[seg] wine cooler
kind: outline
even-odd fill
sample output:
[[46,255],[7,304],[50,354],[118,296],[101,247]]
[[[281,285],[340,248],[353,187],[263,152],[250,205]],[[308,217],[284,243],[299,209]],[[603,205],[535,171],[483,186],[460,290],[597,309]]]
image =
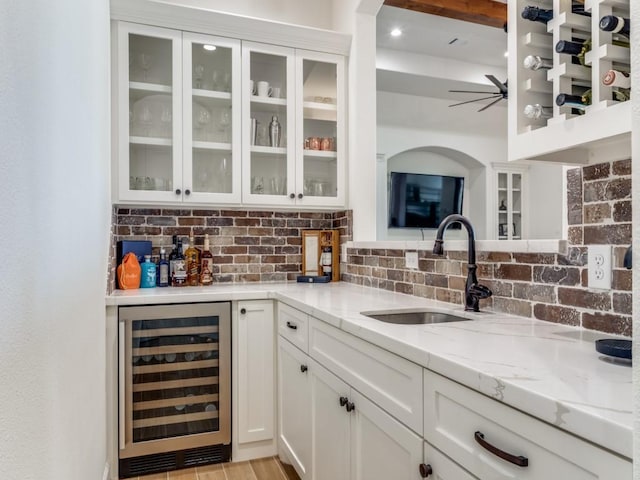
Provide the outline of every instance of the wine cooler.
[[230,344],[230,302],[169,305],[119,307],[119,474],[122,478],[210,463],[227,461],[230,457]]

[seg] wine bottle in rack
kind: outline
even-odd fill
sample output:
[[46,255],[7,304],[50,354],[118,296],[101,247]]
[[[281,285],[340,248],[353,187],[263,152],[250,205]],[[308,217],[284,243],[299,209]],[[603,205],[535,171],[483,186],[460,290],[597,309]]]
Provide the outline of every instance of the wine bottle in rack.
[[600,29],[604,31],[623,35],[629,38],[630,36],[630,19],[618,16],[611,15],[607,15],[602,17],[599,23]]
[[553,60],[545,58],[535,55],[529,55],[523,59],[523,64],[524,68],[531,70],[549,69],[553,68]]
[[585,57],[586,53],[590,51],[592,45],[592,41],[589,37],[589,39],[583,41],[575,40],[576,41],[561,40],[556,43],[555,49],[557,53],[568,54],[573,56],[581,65],[589,67],[588,65],[585,65]]
[[587,98],[583,95],[574,95],[562,93],[556,97],[556,104],[559,106],[568,106],[572,108],[576,109],[580,111],[585,111],[590,104],[589,98]]
[[547,119],[553,117],[553,107],[543,106],[539,104],[530,104],[525,106],[523,112],[525,117],[536,120],[539,119]]
[[602,79],[602,85],[613,87],[612,92],[614,101],[626,101],[630,99],[630,95],[631,81],[629,73],[611,69],[606,72]]
[[[553,17],[553,9],[545,9],[535,6],[525,6],[521,13],[522,18],[540,23],[547,24]],[[590,17],[590,13],[585,11],[583,2],[575,1],[572,4],[572,13]]]

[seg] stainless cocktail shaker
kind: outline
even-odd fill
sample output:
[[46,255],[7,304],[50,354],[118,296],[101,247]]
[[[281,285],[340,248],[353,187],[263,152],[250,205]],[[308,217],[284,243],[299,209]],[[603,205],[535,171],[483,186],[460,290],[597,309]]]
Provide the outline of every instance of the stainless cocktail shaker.
[[271,147],[280,147],[281,127],[276,115],[274,115],[271,122],[269,127],[270,143]]

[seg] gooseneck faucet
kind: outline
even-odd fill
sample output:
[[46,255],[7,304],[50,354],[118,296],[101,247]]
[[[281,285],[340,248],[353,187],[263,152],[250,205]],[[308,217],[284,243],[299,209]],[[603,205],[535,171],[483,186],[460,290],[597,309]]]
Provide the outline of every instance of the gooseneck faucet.
[[475,245],[475,236],[473,227],[467,218],[458,214],[452,214],[443,219],[438,228],[435,243],[433,249],[433,254],[439,255],[443,255],[443,236],[446,229],[450,224],[457,222],[463,225],[467,231],[468,235],[468,273],[465,288],[465,310],[479,312],[479,300],[487,298],[491,296],[492,292],[489,288],[478,283],[476,269],[477,271]]

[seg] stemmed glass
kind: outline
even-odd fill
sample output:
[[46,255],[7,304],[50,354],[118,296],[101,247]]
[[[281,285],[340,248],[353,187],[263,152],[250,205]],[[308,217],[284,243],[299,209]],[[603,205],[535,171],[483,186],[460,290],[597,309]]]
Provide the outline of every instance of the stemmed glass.
[[230,108],[223,108],[220,112],[219,120],[218,125],[219,123],[219,129],[222,133],[222,142],[230,142],[229,133],[229,128],[231,124],[231,117]]
[[210,123],[211,117],[210,113],[205,109],[203,109],[198,112],[197,121],[198,126],[197,128],[200,132],[201,140],[208,140],[206,130],[206,125]]
[[202,88],[202,81],[204,74],[204,66],[200,64],[196,64],[194,67],[195,88],[199,89]]
[[147,82],[147,72],[150,68],[151,64],[151,54],[142,53],[138,55],[138,59],[140,66],[143,71],[143,81]]
[[153,121],[151,112],[149,106],[144,106],[140,115],[140,120],[143,126],[143,136],[151,137],[151,133],[152,121]]
[[171,137],[171,129],[172,115],[171,108],[167,105],[163,105],[160,119],[163,125],[162,130],[166,137],[169,138]]

